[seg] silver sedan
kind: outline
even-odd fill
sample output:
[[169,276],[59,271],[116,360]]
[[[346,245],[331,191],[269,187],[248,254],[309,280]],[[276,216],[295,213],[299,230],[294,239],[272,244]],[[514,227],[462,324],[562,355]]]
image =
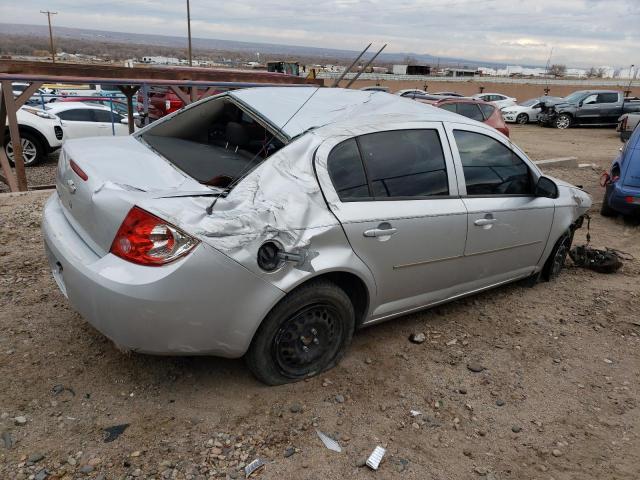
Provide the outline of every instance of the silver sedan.
[[201,100],[129,136],[72,140],[64,144],[57,174],[57,191],[46,203],[43,226],[46,249],[55,280],[72,305],[91,324],[123,349],[152,354],[202,354],[245,358],[254,375],[267,384],[280,384],[307,378],[333,366],[341,359],[356,329],[514,281],[555,277],[562,267],[574,233],[591,204],[591,197],[579,188],[545,176],[511,140],[486,125],[449,112],[383,92],[301,87],[269,87],[235,91]]

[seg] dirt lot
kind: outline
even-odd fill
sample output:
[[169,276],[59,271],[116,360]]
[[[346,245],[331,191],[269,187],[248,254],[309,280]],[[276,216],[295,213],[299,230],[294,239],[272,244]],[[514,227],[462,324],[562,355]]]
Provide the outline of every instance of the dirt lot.
[[[123,354],[73,312],[50,276],[42,248],[39,226],[46,192],[18,196],[0,195],[0,479],[142,478],[171,479],[243,478],[238,468],[258,457],[268,462],[259,477],[273,479],[407,478],[412,479],[573,479],[577,480],[636,479],[640,477],[640,307],[639,261],[628,261],[619,273],[609,276],[569,267],[557,281],[531,287],[512,285],[359,332],[342,364],[316,379],[272,389],[257,383],[239,360],[157,357]],[[574,155],[603,169],[621,146],[613,130],[593,129],[552,130],[531,126],[512,128],[514,140],[535,159]],[[615,247],[640,258],[640,228],[619,219],[602,219],[595,206],[591,229],[594,245]],[[584,186],[600,202],[599,169],[554,169],[551,174]],[[356,465],[379,444],[388,450],[378,472]],[[343,453],[328,451],[316,436],[316,428],[339,439]],[[115,441],[105,443],[105,428],[128,423],[128,427]],[[427,341],[419,345],[408,342],[410,333],[425,332]],[[477,361],[485,370],[474,374],[467,366]],[[579,231],[575,242],[584,242],[584,231]],[[412,418],[410,410],[422,412]]]

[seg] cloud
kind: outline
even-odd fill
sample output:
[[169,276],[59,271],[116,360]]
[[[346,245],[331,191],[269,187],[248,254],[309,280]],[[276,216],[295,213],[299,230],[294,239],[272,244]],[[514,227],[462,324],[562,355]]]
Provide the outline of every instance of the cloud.
[[[574,66],[640,64],[637,46],[640,42],[640,1],[636,0],[454,0],[330,0],[323,1],[247,0],[236,2],[213,0],[191,0],[192,35],[196,37],[277,43],[292,43],[300,45],[358,50],[371,41],[388,43],[387,52],[411,52],[510,63],[545,64],[551,48],[555,51],[553,61]],[[37,12],[42,9],[58,10],[53,25],[148,34],[182,35],[186,33],[185,1],[161,2],[149,0],[31,0],[27,6],[12,2],[1,2],[0,20],[11,23],[35,23],[46,19]]]

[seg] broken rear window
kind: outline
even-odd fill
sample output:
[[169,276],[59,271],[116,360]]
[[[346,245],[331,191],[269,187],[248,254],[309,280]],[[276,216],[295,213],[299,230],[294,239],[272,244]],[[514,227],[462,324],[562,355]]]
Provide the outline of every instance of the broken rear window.
[[226,97],[219,97],[185,110],[169,120],[159,123],[141,135],[142,140],[177,167],[203,184],[223,188],[244,175],[268,157],[284,146],[279,139],[252,116]]

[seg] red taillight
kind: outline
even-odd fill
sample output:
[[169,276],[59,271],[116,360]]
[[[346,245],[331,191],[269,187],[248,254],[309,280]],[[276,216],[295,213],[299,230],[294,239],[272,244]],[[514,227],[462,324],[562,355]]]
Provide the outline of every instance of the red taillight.
[[82,180],[87,181],[88,179],[88,175],[72,160],[70,160],[70,166],[71,168]]
[[629,204],[640,204],[640,197],[628,196],[625,197],[625,202]]
[[142,209],[134,206],[127,215],[115,236],[111,246],[110,252],[115,255],[128,261],[142,265],[153,266],[160,266],[173,261],[189,253],[197,244],[198,240],[190,236],[178,228]]

